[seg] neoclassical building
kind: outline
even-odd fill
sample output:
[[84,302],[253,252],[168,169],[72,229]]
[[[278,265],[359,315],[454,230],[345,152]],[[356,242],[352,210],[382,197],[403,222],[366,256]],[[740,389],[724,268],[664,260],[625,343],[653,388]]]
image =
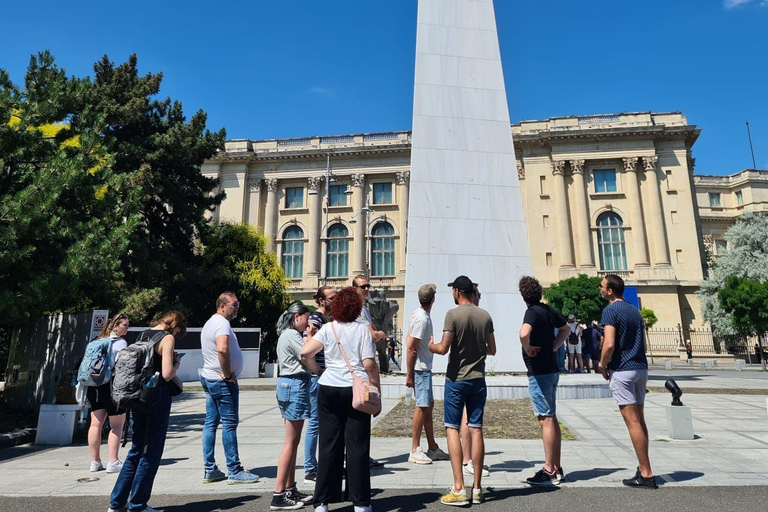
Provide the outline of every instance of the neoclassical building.
[[[582,272],[593,276],[616,272],[637,288],[641,306],[653,309],[659,318],[658,327],[702,328],[700,306],[694,294],[705,274],[704,226],[711,225],[700,220],[710,203],[699,204],[716,191],[735,195],[745,178],[768,185],[768,172],[751,171],[728,177],[693,176],[692,148],[701,131],[678,112],[662,113],[643,112],[593,116],[552,118],[539,121],[525,121],[511,126],[517,161],[517,172],[521,189],[534,272],[545,286]],[[215,213],[218,220],[249,223],[264,231],[284,269],[294,296],[308,302],[319,285],[346,286],[355,274],[370,274],[373,287],[386,291],[388,298],[403,302],[410,167],[410,131],[272,140],[230,140],[221,154],[203,164],[203,173],[218,178],[227,197]],[[744,201],[755,202],[752,196],[742,191]],[[400,329],[406,315],[401,312],[398,321]],[[730,198],[720,208],[731,208]]]

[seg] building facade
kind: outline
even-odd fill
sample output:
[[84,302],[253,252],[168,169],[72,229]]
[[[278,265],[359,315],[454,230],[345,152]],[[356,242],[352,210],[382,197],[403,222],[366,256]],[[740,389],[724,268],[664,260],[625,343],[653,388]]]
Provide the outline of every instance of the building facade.
[[[659,319],[658,327],[700,328],[704,326],[695,292],[705,274],[705,234],[715,236],[708,217],[710,188],[722,194],[722,216],[754,203],[763,206],[768,198],[741,191],[745,205],[734,204],[731,212],[730,202],[745,180],[767,186],[759,193],[768,195],[768,173],[755,171],[747,177],[694,177],[692,148],[701,131],[678,112],[664,113],[641,112],[610,115],[554,118],[540,121],[525,121],[511,126],[517,161],[517,171],[525,213],[534,272],[545,286],[581,273],[592,275],[617,273],[637,288],[641,306],[653,309]],[[286,272],[294,297],[308,302],[319,285],[347,286],[355,274],[369,274],[374,288],[386,291],[387,297],[403,303],[410,169],[410,131],[258,141],[228,140],[224,151],[203,165],[203,174],[220,179],[220,187],[228,195],[214,215],[219,221],[246,222],[263,231]],[[402,311],[397,322],[401,330],[405,315]]]

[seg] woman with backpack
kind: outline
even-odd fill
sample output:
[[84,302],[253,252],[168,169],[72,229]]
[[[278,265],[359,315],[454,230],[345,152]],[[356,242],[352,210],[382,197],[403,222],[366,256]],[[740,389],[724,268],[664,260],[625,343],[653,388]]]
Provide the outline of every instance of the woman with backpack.
[[277,323],[277,331],[279,335],[277,346],[277,353],[279,365],[279,378],[276,391],[278,404],[285,426],[285,440],[278,462],[276,481],[270,510],[292,510],[301,508],[313,498],[298,491],[295,478],[295,469],[298,447],[305,419],[309,419],[311,410],[310,393],[311,374],[301,362],[301,351],[304,345],[302,334],[308,327],[310,311],[303,303],[295,302],[283,313]]
[[148,505],[155,476],[158,469],[164,448],[169,421],[171,405],[171,393],[168,382],[174,378],[178,370],[180,359],[174,350],[176,340],[184,337],[186,333],[186,320],[183,314],[177,311],[170,311],[162,316],[155,326],[141,334],[138,341],[154,341],[152,365],[159,377],[150,400],[145,405],[132,408],[133,420],[132,446],[126,457],[112,492],[108,512],[141,512],[157,512]]
[[[90,467],[90,472],[97,472],[105,469],[100,457],[100,449],[104,424],[109,417],[110,431],[108,437],[109,460],[106,466],[106,473],[119,473],[123,464],[118,457],[119,448],[125,419],[125,411],[116,407],[111,398],[111,383],[107,382],[99,386],[89,386],[86,391],[87,400],[91,410],[91,420],[88,432],[88,444],[92,460]],[[109,364],[113,368],[118,353],[128,345],[124,337],[129,329],[129,319],[126,314],[121,313],[112,317],[105,325],[98,338],[112,338],[109,347]]]
[[313,356],[324,349],[326,366],[319,379],[318,403],[319,421],[319,450],[317,478],[313,501],[316,512],[328,512],[328,503],[339,501],[341,497],[345,452],[347,465],[347,483],[351,500],[354,505],[354,512],[371,512],[370,454],[371,414],[357,409],[353,404],[353,391],[354,379],[360,379],[379,389],[379,371],[375,361],[377,354],[368,326],[356,321],[363,307],[363,298],[354,287],[346,287],[337,293],[331,305],[331,311],[334,321],[323,325],[317,333],[311,328],[310,337],[301,352],[302,360],[312,372],[319,372]]

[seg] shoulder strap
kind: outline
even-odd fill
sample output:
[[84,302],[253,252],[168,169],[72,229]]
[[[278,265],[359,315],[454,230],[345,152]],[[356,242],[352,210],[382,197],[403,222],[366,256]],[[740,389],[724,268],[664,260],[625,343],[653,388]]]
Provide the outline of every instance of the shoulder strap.
[[340,350],[354,379],[356,375],[348,357],[345,351],[338,335],[335,327],[336,321],[331,322],[331,327],[337,342]]

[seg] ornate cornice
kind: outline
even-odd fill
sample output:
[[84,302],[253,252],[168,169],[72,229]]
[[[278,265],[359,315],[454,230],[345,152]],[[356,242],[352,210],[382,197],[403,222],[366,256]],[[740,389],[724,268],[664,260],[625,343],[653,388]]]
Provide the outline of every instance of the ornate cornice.
[[410,171],[401,171],[403,172],[398,172],[396,175],[397,184],[400,185],[406,185],[409,183],[410,177]]
[[259,191],[260,193],[262,183],[262,179],[258,178],[249,178],[247,182],[247,184],[249,191],[258,193]]
[[553,175],[563,175],[565,167],[566,161],[564,160],[552,160],[550,163]]
[[644,155],[643,160],[645,171],[655,171],[658,160],[658,156],[645,156]]
[[315,177],[309,177],[308,180],[308,185],[309,191],[313,192],[317,192],[319,189],[324,180],[324,176],[319,176]]
[[636,172],[637,170],[638,157],[625,157],[621,160],[623,160],[624,170],[628,172]]
[[269,193],[270,192],[275,192],[277,191],[278,183],[278,179],[276,178],[272,178],[270,179],[266,179],[264,180],[268,188]]
[[584,159],[579,159],[577,160],[572,160],[570,161],[571,169],[573,174],[583,174],[584,171],[585,161]]

